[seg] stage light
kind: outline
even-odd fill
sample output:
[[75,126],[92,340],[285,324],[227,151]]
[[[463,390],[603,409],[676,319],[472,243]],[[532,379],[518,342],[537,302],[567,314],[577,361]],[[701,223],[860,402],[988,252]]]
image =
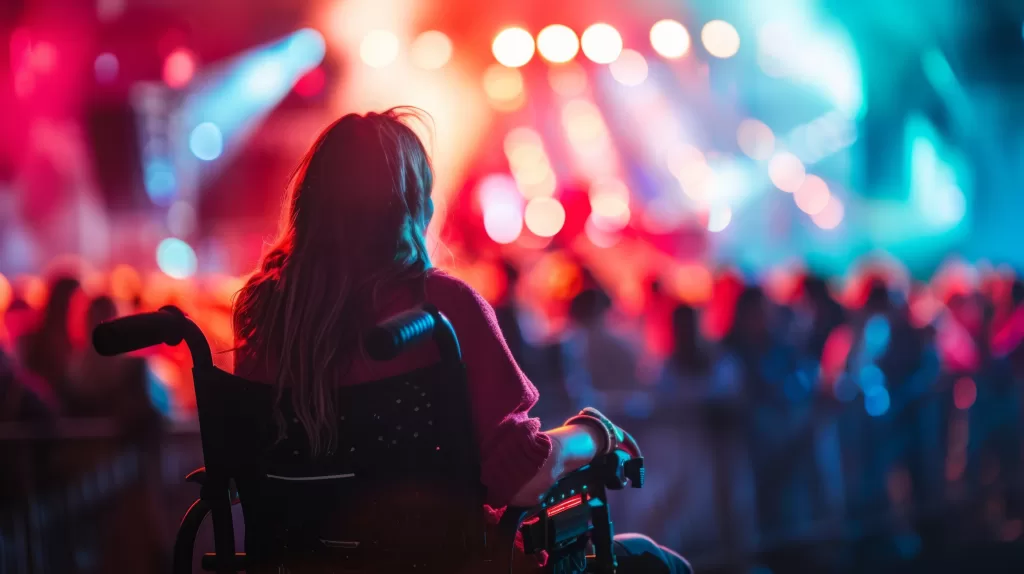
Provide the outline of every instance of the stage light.
[[484,89],[490,99],[498,101],[505,102],[513,100],[522,94],[524,89],[524,81],[521,73],[516,69],[496,64],[488,67],[483,76]]
[[666,58],[673,59],[681,58],[689,51],[691,40],[689,33],[682,24],[674,20],[666,19],[655,23],[650,30],[650,41],[653,48],[657,53]]
[[629,49],[625,49],[620,55],[609,67],[612,76],[620,83],[626,86],[636,86],[644,82],[648,73],[648,66],[644,57],[639,52]]
[[541,56],[553,63],[564,63],[570,61],[576,56],[580,49],[579,40],[574,31],[566,26],[558,24],[554,24],[546,27],[538,34],[536,44]]
[[185,279],[195,274],[197,267],[197,258],[195,252],[189,244],[177,238],[165,238],[158,246],[156,254],[157,264],[162,272],[175,279]]
[[522,67],[531,60],[535,52],[536,47],[532,35],[522,28],[514,27],[502,30],[495,38],[492,44],[492,52],[496,60],[503,65],[512,68]]
[[499,111],[509,112],[519,109],[525,103],[524,80],[518,69],[505,67],[499,64],[492,64],[485,72],[483,78],[484,89],[492,106]]
[[730,224],[732,217],[732,211],[728,206],[722,205],[712,207],[709,212],[708,217],[707,230],[713,233],[717,233],[722,231]]
[[246,78],[246,89],[253,94],[262,97],[268,97],[274,94],[286,91],[285,87],[289,82],[283,62],[275,58],[266,58],[255,63],[247,73]]
[[801,185],[793,193],[795,202],[799,209],[805,213],[812,216],[817,214],[824,210],[829,201],[831,195],[826,182],[816,175],[806,175]]
[[783,151],[775,154],[770,161],[768,167],[769,177],[773,184],[779,189],[785,192],[792,193],[799,189],[804,180],[806,175],[805,168],[801,160],[791,153]]
[[105,52],[98,55],[94,63],[94,71],[96,80],[100,83],[108,83],[115,80],[119,72],[119,62],[116,56],[110,52]]
[[168,55],[164,62],[163,73],[164,82],[170,87],[175,88],[181,88],[187,85],[192,79],[194,75],[196,67],[196,63],[194,55],[189,51],[183,48],[179,48]]
[[771,129],[763,123],[754,119],[745,119],[740,124],[737,130],[737,141],[740,148],[746,155],[756,160],[766,160],[770,158],[774,150],[775,138]]
[[526,146],[537,146],[542,148],[543,144],[543,140],[539,133],[528,127],[522,126],[510,130],[506,135],[504,141],[504,149],[507,155],[511,155],[516,149]]
[[507,244],[513,242],[520,236],[523,225],[522,201],[513,179],[506,174],[492,174],[483,178],[477,186],[477,193],[483,213],[483,218],[485,231],[490,238],[500,244]]
[[592,183],[589,189],[588,194],[592,201],[596,197],[611,197],[628,205],[630,197],[630,192],[626,184],[619,179],[612,177],[598,179]]
[[600,248],[608,248],[617,244],[620,238],[619,234],[603,230],[595,221],[594,215],[592,213],[585,223],[584,230],[585,234],[592,244]]
[[485,231],[492,240],[500,244],[508,244],[514,242],[521,234],[523,226],[522,214],[517,210],[503,205],[485,209],[484,214],[484,223]]
[[594,225],[599,229],[606,232],[616,232],[627,226],[630,220],[630,211],[628,199],[623,199],[617,192],[591,194],[590,199],[591,211],[591,219]]
[[566,215],[564,208],[558,200],[550,197],[536,197],[527,203],[524,216],[526,226],[531,232],[540,237],[552,237],[560,231],[565,223]]
[[607,136],[607,129],[598,107],[587,99],[575,99],[568,102],[563,106],[561,116],[562,124],[571,143],[577,147],[582,147],[600,140]]
[[723,59],[729,58],[733,56],[738,52],[740,45],[740,38],[738,33],[732,25],[722,20],[712,20],[703,27],[701,34],[701,38],[704,45],[709,54],[715,57]]
[[288,57],[293,61],[306,63],[307,61],[311,65],[317,65],[322,61],[326,54],[326,43],[322,34],[317,30],[310,28],[304,28],[292,34],[287,41],[286,49]]
[[167,205],[177,193],[177,180],[173,166],[169,162],[158,160],[144,162],[143,175],[145,190],[152,201],[158,205]]
[[429,70],[441,69],[450,60],[453,50],[453,46],[449,37],[440,31],[430,30],[422,33],[415,39],[410,47],[411,58],[414,65],[422,69]]
[[574,62],[569,62],[564,65],[549,67],[548,74],[549,83],[553,91],[564,97],[572,97],[581,95],[586,91],[588,84],[586,72],[582,66]]
[[205,161],[211,161],[219,157],[223,151],[223,136],[218,126],[211,122],[204,122],[195,127],[191,133],[189,140],[189,147],[193,154],[198,158]]
[[874,417],[882,416],[889,410],[890,404],[890,396],[885,386],[875,386],[870,389],[865,391],[865,409],[868,415]]
[[605,23],[596,23],[587,28],[583,33],[581,39],[582,50],[585,56],[592,61],[599,64],[608,64],[614,62],[622,52],[623,42],[620,34],[614,27]]
[[844,206],[834,195],[830,195],[829,200],[825,207],[818,213],[811,216],[813,222],[822,229],[827,230],[835,229],[842,222],[844,215]]
[[400,47],[399,41],[396,35],[389,31],[383,30],[372,30],[366,34],[360,44],[360,58],[367,65],[374,68],[383,68],[391,64],[397,59]]

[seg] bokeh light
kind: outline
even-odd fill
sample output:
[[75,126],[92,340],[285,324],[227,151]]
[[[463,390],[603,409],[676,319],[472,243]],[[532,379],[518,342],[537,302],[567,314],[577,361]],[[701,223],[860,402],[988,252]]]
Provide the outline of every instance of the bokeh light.
[[591,219],[594,225],[599,229],[606,232],[616,232],[627,226],[630,220],[630,212],[628,197],[624,198],[617,191],[590,193]]
[[581,98],[568,101],[562,108],[561,120],[571,144],[578,148],[584,148],[607,137],[608,132],[599,108],[591,101]]
[[171,162],[164,160],[153,160],[145,163],[143,167],[143,175],[146,193],[156,205],[166,205],[175,197],[178,187],[174,166]]
[[723,59],[729,58],[735,55],[738,51],[740,47],[740,38],[736,29],[730,24],[722,20],[712,20],[703,27],[701,33],[701,38],[707,52],[712,56]]
[[845,210],[841,201],[833,195],[830,195],[828,202],[824,208],[816,214],[812,215],[812,220],[816,225],[822,229],[829,230],[834,229],[839,226],[843,219]]
[[493,106],[501,111],[512,111],[520,108],[525,101],[524,82],[522,74],[518,69],[505,67],[499,64],[493,64],[486,69],[483,78],[483,83],[485,92]]
[[436,30],[430,30],[422,33],[414,40],[410,47],[410,56],[414,65],[422,69],[429,70],[439,69],[446,65],[452,56],[453,48],[452,42],[446,34]]
[[565,25],[555,24],[546,27],[537,35],[536,46],[542,57],[553,63],[564,63],[573,59],[579,51],[580,47],[579,39],[574,31]]
[[584,232],[589,241],[598,248],[608,248],[613,246],[619,242],[620,238],[619,234],[614,232],[610,232],[603,229],[601,224],[596,223],[593,213],[586,221],[584,228]]
[[108,83],[113,81],[117,78],[119,71],[119,62],[117,58],[113,53],[105,52],[98,55],[94,62],[94,72],[96,80],[100,83]]
[[754,119],[745,119],[740,124],[737,130],[737,141],[740,148],[746,155],[756,160],[768,160],[774,151],[775,137],[771,129],[763,123]]
[[487,176],[480,181],[477,191],[483,213],[484,227],[487,234],[494,242],[501,244],[513,243],[520,236],[523,226],[523,217],[522,200],[517,190],[515,181],[506,174],[493,174]]
[[689,33],[682,24],[675,20],[667,19],[655,23],[650,30],[650,41],[653,49],[661,56],[671,59],[679,59],[689,51],[691,40]]
[[524,29],[516,27],[511,27],[503,30],[496,36],[492,44],[492,52],[496,60],[503,65],[509,67],[520,67],[528,63],[534,55],[536,48],[532,35]]
[[801,211],[813,216],[821,212],[827,206],[831,195],[827,184],[824,180],[815,175],[806,175],[803,182],[796,190],[793,194],[795,203]]
[[645,58],[639,52],[629,49],[625,49],[620,55],[609,67],[612,76],[620,83],[627,86],[637,86],[644,82],[648,73],[648,66]]
[[588,86],[588,81],[585,69],[579,64],[575,62],[569,62],[561,66],[550,67],[548,71],[548,77],[549,83],[553,91],[564,97],[571,97],[578,96],[584,93]]
[[211,161],[217,159],[223,151],[223,137],[221,131],[217,125],[211,122],[203,122],[195,127],[191,133],[189,140],[189,147],[193,154],[198,158],[205,161]]
[[715,233],[720,232],[727,228],[732,218],[732,209],[724,204],[719,206],[715,206],[709,211],[707,227],[708,231]]
[[391,64],[397,59],[400,49],[400,43],[398,37],[392,32],[385,30],[372,30],[365,35],[360,44],[359,52],[361,60],[367,65],[374,68],[383,68]]
[[177,279],[184,279],[193,276],[197,269],[197,257],[192,247],[186,242],[176,238],[165,238],[158,246],[156,254],[157,264],[161,271],[170,277]]
[[531,232],[540,237],[552,237],[560,231],[565,223],[566,215],[565,209],[558,200],[550,197],[536,197],[527,203],[524,216],[526,226]]
[[789,193],[793,193],[802,185],[806,175],[805,167],[799,158],[792,153],[783,151],[775,154],[770,161],[768,168],[769,177],[773,184],[779,189]]
[[874,417],[882,416],[889,410],[890,404],[890,396],[887,390],[884,386],[874,386],[864,390],[864,397],[865,409],[868,415]]
[[620,33],[612,26],[605,23],[596,23],[587,28],[583,33],[581,39],[582,50],[585,56],[592,61],[599,64],[608,64],[615,61],[622,53],[623,43]]
[[506,135],[504,146],[505,153],[520,193],[524,198],[531,199],[537,197],[548,197],[554,194],[557,184],[554,172],[544,148],[543,141],[540,135],[530,128],[520,127],[512,130]]
[[163,70],[163,79],[166,85],[173,88],[181,88],[190,83],[194,75],[196,68],[196,63],[195,56],[188,50],[183,48],[179,48],[170,53],[165,60]]

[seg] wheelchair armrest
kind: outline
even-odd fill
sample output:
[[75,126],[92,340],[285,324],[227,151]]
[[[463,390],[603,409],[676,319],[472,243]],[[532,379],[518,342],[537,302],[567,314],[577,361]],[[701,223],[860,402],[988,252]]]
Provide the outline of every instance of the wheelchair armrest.
[[562,478],[547,492],[539,505],[531,508],[508,508],[502,519],[504,530],[518,530],[522,532],[525,552],[532,553],[560,548],[590,533],[591,523],[600,524],[592,518],[595,511],[606,507],[605,490],[620,490],[629,482],[633,488],[643,487],[644,477],[643,457],[633,457],[622,451],[616,451]]

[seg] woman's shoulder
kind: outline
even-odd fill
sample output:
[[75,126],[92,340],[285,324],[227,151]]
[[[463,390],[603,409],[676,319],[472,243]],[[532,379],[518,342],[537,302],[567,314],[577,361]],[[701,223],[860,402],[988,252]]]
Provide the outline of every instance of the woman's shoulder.
[[440,306],[440,302],[453,302],[487,304],[485,299],[471,286],[463,280],[445,271],[438,269],[431,269],[427,274],[425,283],[428,299]]
[[463,322],[478,323],[482,320],[491,323],[496,321],[493,309],[483,296],[465,281],[441,270],[431,270],[427,275],[425,284],[426,288],[426,297],[429,302],[435,305],[455,323]]

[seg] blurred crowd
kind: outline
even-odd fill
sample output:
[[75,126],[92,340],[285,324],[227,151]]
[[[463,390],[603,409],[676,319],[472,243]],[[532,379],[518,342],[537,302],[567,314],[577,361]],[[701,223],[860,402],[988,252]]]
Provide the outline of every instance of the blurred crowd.
[[[927,282],[913,280],[891,265],[869,265],[839,282],[804,271],[787,271],[755,280],[727,267],[710,273],[711,286],[697,298],[653,275],[629,304],[579,264],[566,280],[544,280],[552,291],[540,294],[525,284],[526,266],[500,261],[488,263],[488,273],[467,272],[463,275],[491,300],[512,353],[542,393],[536,412],[549,427],[583,405],[596,405],[636,434],[651,463],[651,487],[620,512],[631,525],[691,555],[703,548],[763,547],[779,540],[906,516],[908,522],[892,531],[916,532],[913,520],[953,500],[971,500],[989,537],[1009,541],[1022,536],[1021,466],[1024,431],[1024,282],[1009,271],[956,264],[943,267]],[[186,282],[141,274],[121,265],[104,273],[60,270],[47,277],[0,278],[0,423],[42,425],[73,418],[101,418],[114,425],[115,433],[143,442],[172,423],[186,423],[195,416],[188,357],[185,347],[152,349],[128,357],[102,358],[90,347],[88,334],[97,323],[125,314],[176,304],[197,321],[211,341],[219,367],[231,368],[230,298],[240,285],[238,278],[207,277]]]

